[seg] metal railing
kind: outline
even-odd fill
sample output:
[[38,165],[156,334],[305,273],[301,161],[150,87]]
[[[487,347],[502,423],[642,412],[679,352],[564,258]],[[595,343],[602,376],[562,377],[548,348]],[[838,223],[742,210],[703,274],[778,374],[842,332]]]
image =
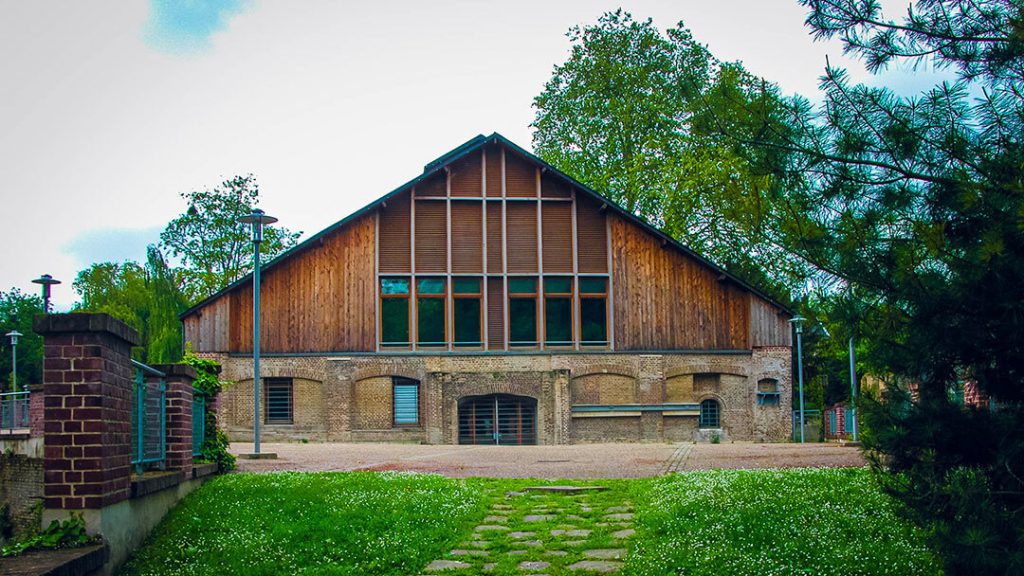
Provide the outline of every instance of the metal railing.
[[[823,441],[822,433],[823,423],[821,411],[808,409],[804,411],[804,436],[806,442],[819,442]],[[792,410],[792,437],[794,441],[799,441],[800,437],[800,410]]]
[[18,429],[26,429],[30,427],[29,408],[29,391],[24,391],[0,393],[0,429],[11,431]]
[[201,456],[205,435],[206,397],[202,392],[197,389],[193,389],[192,416],[192,451],[193,457]]
[[165,465],[166,451],[166,385],[165,374],[149,366],[133,360],[132,364],[135,374],[132,396],[132,456],[131,463],[138,474],[150,468],[164,469]]

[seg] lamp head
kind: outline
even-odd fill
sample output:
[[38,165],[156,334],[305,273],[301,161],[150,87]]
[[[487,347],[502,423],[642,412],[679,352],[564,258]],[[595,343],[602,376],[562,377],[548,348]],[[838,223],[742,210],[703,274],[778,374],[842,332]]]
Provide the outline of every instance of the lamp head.
[[14,330],[4,335],[9,337],[12,345],[17,345],[18,339],[22,334],[15,330]]
[[263,226],[278,222],[278,218],[266,215],[262,209],[255,208],[252,213],[241,217],[237,220],[241,223],[251,225],[252,235],[252,242],[257,243],[262,242],[263,236]]

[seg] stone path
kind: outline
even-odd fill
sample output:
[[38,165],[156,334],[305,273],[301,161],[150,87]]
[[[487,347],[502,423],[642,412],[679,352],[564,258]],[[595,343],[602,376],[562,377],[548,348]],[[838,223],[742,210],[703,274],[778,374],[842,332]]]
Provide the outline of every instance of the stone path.
[[541,576],[605,574],[619,572],[629,548],[629,542],[635,533],[633,527],[633,504],[629,501],[611,502],[592,493],[562,494],[540,494],[512,492],[504,500],[493,504],[487,515],[467,539],[442,557],[430,563],[424,570],[425,574],[436,576],[471,574],[519,575]]

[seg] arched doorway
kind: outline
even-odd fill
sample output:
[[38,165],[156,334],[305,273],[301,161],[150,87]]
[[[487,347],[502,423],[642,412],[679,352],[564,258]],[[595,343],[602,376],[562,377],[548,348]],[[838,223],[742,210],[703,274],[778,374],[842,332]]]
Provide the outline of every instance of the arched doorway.
[[537,400],[529,397],[504,394],[492,394],[490,395],[465,397],[459,401],[458,409],[459,429],[459,444],[520,445],[532,445],[537,443],[536,424]]

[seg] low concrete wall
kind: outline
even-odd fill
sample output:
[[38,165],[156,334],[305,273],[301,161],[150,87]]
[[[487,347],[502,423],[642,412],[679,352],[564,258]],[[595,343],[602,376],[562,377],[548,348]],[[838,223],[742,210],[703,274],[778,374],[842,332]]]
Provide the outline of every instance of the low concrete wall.
[[[202,484],[207,478],[188,479],[159,491],[132,498],[101,509],[90,509],[82,510],[86,524],[87,532],[91,534],[101,534],[108,546],[109,554],[103,569],[98,574],[108,576],[114,573],[128,558],[130,554],[139,548],[152,530],[178,502]],[[65,520],[73,511],[54,509],[45,509],[42,516],[43,525],[47,525],[53,520]]]

